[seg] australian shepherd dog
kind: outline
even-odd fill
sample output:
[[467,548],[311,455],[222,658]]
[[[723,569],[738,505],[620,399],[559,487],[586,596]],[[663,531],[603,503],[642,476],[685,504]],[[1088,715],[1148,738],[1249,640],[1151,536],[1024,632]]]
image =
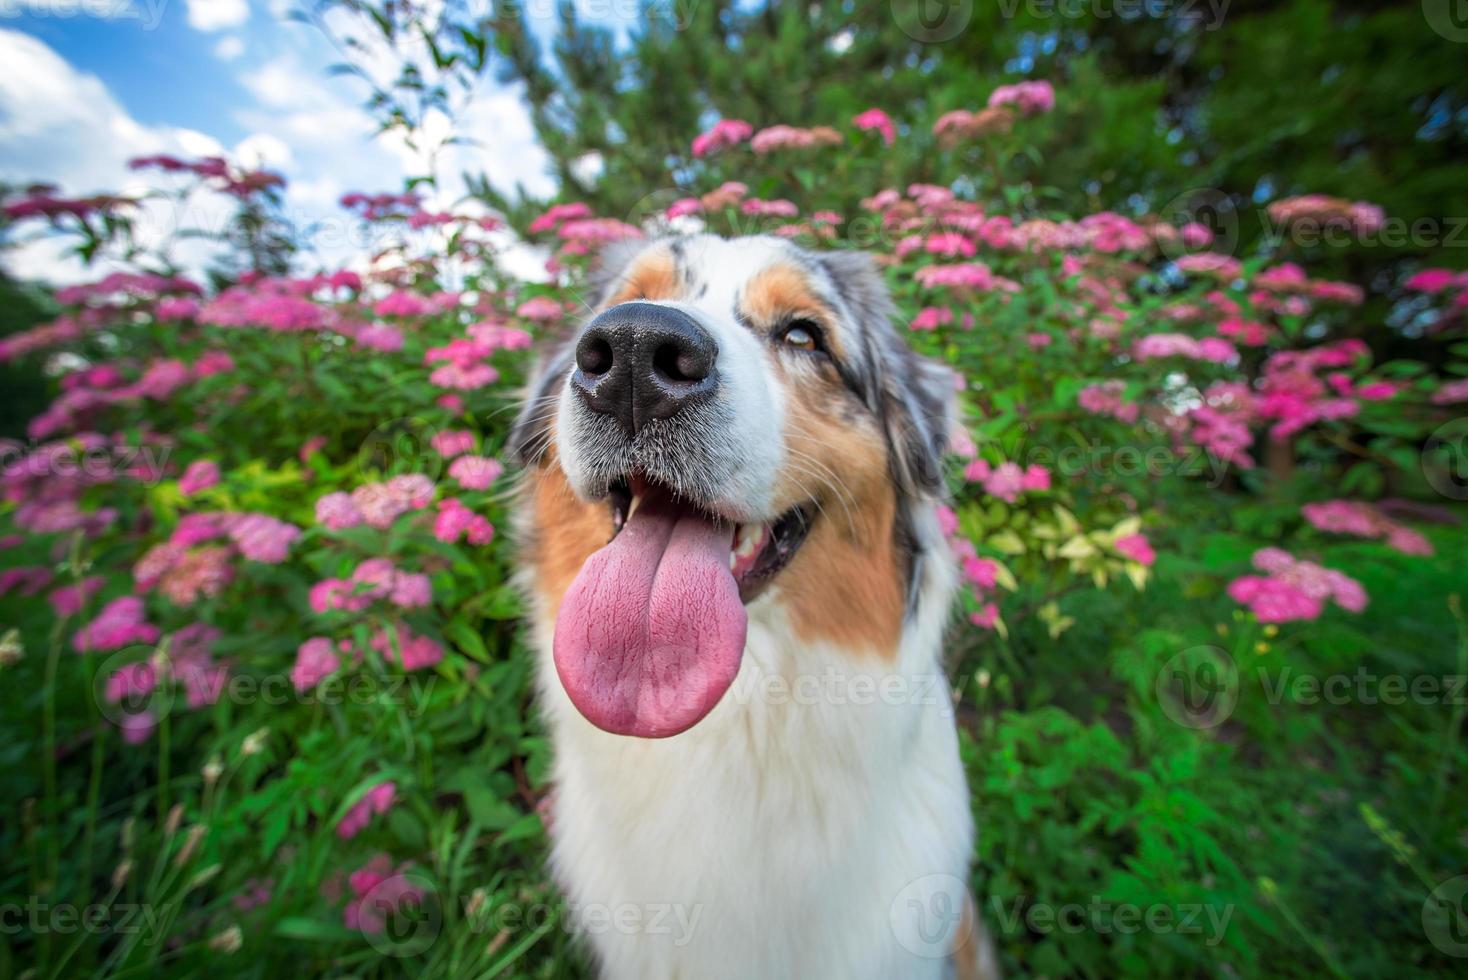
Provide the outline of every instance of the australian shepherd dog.
[[532,598],[541,706],[555,744],[552,869],[605,977],[620,980],[879,980],[994,975],[994,962],[966,886],[974,833],[950,694],[939,656],[957,574],[937,517],[954,395],[952,372],[911,352],[890,322],[894,311],[880,272],[863,253],[806,251],[780,238],[692,236],[617,247],[603,256],[592,317],[543,356],[510,442],[526,469],[519,512],[525,586]]

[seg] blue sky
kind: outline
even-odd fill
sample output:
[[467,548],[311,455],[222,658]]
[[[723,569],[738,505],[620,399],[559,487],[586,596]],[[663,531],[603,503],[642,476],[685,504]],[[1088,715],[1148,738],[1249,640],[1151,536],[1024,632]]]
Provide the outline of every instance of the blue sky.
[[[335,201],[347,190],[397,190],[406,174],[420,170],[419,158],[394,140],[371,140],[372,120],[360,107],[365,88],[358,81],[326,75],[336,53],[315,28],[285,18],[294,0],[4,0],[0,5],[0,153],[0,179],[11,181],[49,180],[68,193],[144,189],[153,178],[128,172],[126,159],[148,153],[223,154],[282,172],[288,177],[287,214],[301,224],[336,214]],[[484,170],[495,184],[507,190],[518,181],[542,195],[554,190],[519,94],[488,79],[463,114],[459,130],[494,147],[457,149],[443,162],[444,206],[458,195],[457,176],[461,169]],[[10,254],[7,262],[17,274],[59,280],[77,278],[82,272],[42,244]],[[636,0],[580,0],[592,20],[624,27],[633,17]],[[556,29],[553,0],[529,0],[528,22],[545,40]],[[345,252],[327,242],[321,258],[326,262]]]

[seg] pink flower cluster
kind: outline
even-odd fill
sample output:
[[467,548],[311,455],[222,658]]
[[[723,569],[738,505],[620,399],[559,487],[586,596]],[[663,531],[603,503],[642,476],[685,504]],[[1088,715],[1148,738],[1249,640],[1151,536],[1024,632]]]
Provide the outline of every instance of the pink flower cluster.
[[433,666],[442,660],[443,650],[438,643],[427,637],[415,634],[401,623],[396,623],[375,633],[371,642],[372,648],[387,661],[397,660],[405,670],[417,670]]
[[1392,519],[1376,507],[1366,503],[1339,499],[1307,504],[1302,507],[1302,514],[1308,523],[1319,530],[1368,538],[1384,538],[1389,546],[1405,554],[1428,556],[1433,554],[1433,548],[1424,536]]
[[986,493],[1010,503],[1014,503],[1023,492],[1048,491],[1051,487],[1051,472],[1046,468],[1035,463],[1023,469],[1015,462],[1004,462],[995,467],[985,460],[977,459],[967,465],[963,474],[968,481],[981,483]]
[[781,150],[803,149],[839,145],[845,140],[839,132],[829,126],[820,126],[808,129],[784,125],[777,125],[760,130],[750,141],[751,148],[758,156]]
[[492,344],[467,337],[460,337],[452,340],[445,346],[430,348],[424,353],[425,366],[439,365],[430,374],[430,382],[438,387],[466,391],[482,388],[498,380],[499,372],[484,360],[496,350]]
[[361,611],[377,600],[382,600],[403,609],[428,607],[432,600],[432,588],[428,576],[421,573],[406,572],[396,567],[388,558],[366,559],[355,568],[349,579],[333,578],[324,579],[311,588],[308,598],[312,609],[319,614],[337,610]]
[[1125,558],[1145,566],[1150,566],[1155,562],[1156,554],[1148,539],[1143,534],[1137,533],[1120,537],[1115,540],[1113,546],[1116,551]]
[[1282,199],[1268,205],[1267,212],[1271,219],[1283,225],[1316,229],[1339,228],[1358,234],[1369,234],[1380,229],[1385,220],[1385,213],[1379,206],[1365,202],[1349,202],[1342,199],[1320,194],[1310,194]]
[[463,455],[454,460],[448,467],[448,474],[464,488],[472,490],[486,490],[503,472],[503,465],[495,459],[474,455]]
[[251,170],[235,167],[222,157],[208,156],[193,161],[165,155],[132,158],[128,167],[133,170],[154,169],[175,173],[190,173],[204,180],[207,185],[220,192],[244,199],[259,193],[284,186],[285,180],[280,174],[264,170]]
[[1124,400],[1126,384],[1117,378],[1104,382],[1091,385],[1081,390],[1077,396],[1078,403],[1085,411],[1098,415],[1106,415],[1128,424],[1135,423],[1139,417],[1140,407],[1137,403]]
[[1246,575],[1233,580],[1226,589],[1230,597],[1249,608],[1260,622],[1271,623],[1317,619],[1322,613],[1328,600],[1348,611],[1361,612],[1367,604],[1367,595],[1359,582],[1339,572],[1308,561],[1297,559],[1279,548],[1266,548],[1255,552],[1252,561],[1254,567],[1266,575]]
[[350,493],[334,492],[319,498],[316,505],[316,521],[329,529],[338,530],[365,524],[378,529],[387,529],[400,515],[429,506],[435,496],[435,488],[432,480],[421,474],[406,474],[393,477],[386,481],[366,484],[357,488]]
[[727,119],[718,122],[709,130],[696,137],[691,145],[694,158],[701,158],[714,154],[748,140],[753,135],[753,126],[741,120]]
[[311,637],[302,643],[298,648],[295,662],[290,673],[290,678],[295,689],[302,693],[315,687],[324,679],[337,671],[341,665],[340,655],[350,654],[350,644],[345,640],[335,642],[325,637]]
[[438,503],[438,512],[434,524],[434,534],[437,539],[446,543],[454,543],[465,536],[471,545],[480,546],[487,545],[493,540],[494,526],[483,516],[476,514],[456,498],[446,498]]
[[396,800],[396,784],[390,780],[375,785],[355,804],[351,807],[338,824],[336,830],[337,836],[343,839],[351,839],[369,824],[373,816],[386,813]]
[[1183,334],[1173,333],[1157,333],[1142,337],[1135,344],[1132,351],[1134,357],[1140,361],[1163,358],[1176,357],[1220,363],[1228,363],[1238,358],[1238,351],[1230,342],[1217,337],[1206,337],[1199,340]]
[[83,626],[73,637],[72,643],[76,652],[107,652],[135,644],[153,644],[160,636],[158,628],[147,621],[142,598],[134,596],[123,596],[109,602],[92,621]]
[[998,583],[999,567],[996,561],[978,556],[973,542],[960,534],[957,515],[948,506],[938,506],[937,513],[940,528],[959,563],[964,581],[969,585],[979,609],[969,615],[970,621],[980,628],[993,629],[999,621],[999,611],[997,605],[988,597]]
[[385,930],[387,914],[423,903],[424,893],[406,874],[411,865],[404,864],[394,868],[390,856],[380,853],[348,877],[348,883],[352,894],[343,912],[343,921],[347,928],[358,930],[365,934],[379,934]]
[[887,113],[877,108],[871,108],[854,117],[852,123],[858,130],[878,133],[889,147],[895,142],[896,134],[895,125]]
[[1010,85],[1001,86],[992,92],[987,102],[990,108],[1011,106],[1023,115],[1030,116],[1050,112],[1055,106],[1055,94],[1053,86],[1047,81],[1025,81]]

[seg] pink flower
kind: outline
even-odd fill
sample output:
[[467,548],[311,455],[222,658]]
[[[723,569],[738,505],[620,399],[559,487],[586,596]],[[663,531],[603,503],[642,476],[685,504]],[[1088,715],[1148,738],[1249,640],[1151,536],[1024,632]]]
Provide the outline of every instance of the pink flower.
[[449,476],[467,489],[476,490],[485,490],[502,474],[503,466],[496,460],[484,456],[466,455],[458,458],[451,463],[448,470]]
[[385,482],[366,484],[351,492],[351,500],[367,524],[375,528],[386,529],[402,514],[425,507],[433,500],[435,489],[432,480],[421,474],[407,474],[394,477]]
[[404,290],[396,290],[377,302],[372,308],[373,315],[380,317],[394,317],[409,318],[420,317],[435,312],[435,305],[427,297]]
[[973,556],[965,556],[962,562],[962,567],[965,579],[971,584],[983,589],[993,589],[997,583],[998,567],[997,563],[990,559],[984,559]]
[[343,839],[350,839],[367,826],[372,816],[384,813],[393,805],[396,797],[396,789],[394,781],[386,781],[371,788],[344,816],[336,828],[337,835]]
[[49,593],[48,600],[58,617],[76,615],[103,585],[104,579],[100,576],[91,576],[81,580],[75,584],[60,587]]
[[179,491],[188,496],[218,484],[220,480],[220,472],[217,464],[210,460],[197,460],[189,466],[179,481]]
[[941,532],[946,536],[950,537],[957,533],[959,526],[959,522],[956,512],[951,508],[945,505],[939,505],[936,509],[937,518]]
[[882,110],[875,108],[871,108],[854,117],[853,123],[859,130],[879,132],[885,143],[890,146],[895,142],[895,127],[889,116]]
[[160,636],[158,627],[146,622],[142,599],[135,596],[125,596],[113,600],[104,607],[93,621],[81,628],[73,638],[73,646],[79,652],[103,652],[115,650],[134,644],[153,644]]
[[358,346],[366,349],[389,353],[400,351],[405,343],[403,332],[396,327],[385,323],[375,322],[358,327],[352,337]]
[[565,311],[561,304],[547,297],[542,296],[531,298],[520,305],[516,311],[516,315],[523,318],[539,322],[548,323],[557,321],[564,315]]
[[15,591],[24,596],[33,596],[50,584],[54,576],[50,569],[40,566],[26,566],[0,571],[0,596]]
[[1268,573],[1267,577],[1243,576],[1230,583],[1227,590],[1231,597],[1250,608],[1261,622],[1278,622],[1315,619],[1320,615],[1327,600],[1333,600],[1346,611],[1359,612],[1367,605],[1367,595],[1359,583],[1340,572],[1297,559],[1278,548],[1264,548],[1253,555],[1255,569]]
[[430,440],[430,445],[437,453],[445,458],[449,458],[470,452],[474,449],[477,437],[472,431],[464,430],[446,430],[436,433]]
[[230,563],[231,553],[226,547],[208,546],[184,551],[161,576],[158,582],[159,591],[177,606],[188,606],[201,597],[216,597],[233,579],[233,569]]
[[325,495],[317,500],[315,507],[315,515],[317,523],[331,530],[339,530],[360,525],[365,519],[349,494],[339,491]]
[[488,520],[472,511],[456,498],[446,498],[439,502],[439,512],[435,519],[434,528],[435,537],[446,543],[454,543],[466,534],[470,544],[478,546],[487,545],[493,538],[494,528]]
[[1439,268],[1422,270],[1414,275],[1404,284],[1406,289],[1419,292],[1434,293],[1459,285],[1468,285],[1468,273],[1459,273],[1452,270]]
[[1380,401],[1387,400],[1395,396],[1398,390],[1398,386],[1392,382],[1379,381],[1362,385],[1356,392],[1357,397],[1366,401]]
[[347,880],[354,895],[343,910],[344,924],[365,934],[379,934],[385,929],[387,913],[401,911],[404,907],[421,905],[424,893],[404,873],[408,866],[404,865],[394,869],[388,854],[378,854],[366,865],[351,874]]
[[116,722],[125,742],[131,745],[137,745],[147,741],[157,726],[157,720],[151,711],[146,710],[134,713],[124,713],[122,718]]
[[1431,397],[1432,403],[1440,405],[1453,404],[1464,401],[1468,401],[1468,378],[1462,378],[1442,385]]
[[388,661],[399,660],[406,670],[415,670],[433,666],[441,661],[443,654],[442,647],[431,639],[417,635],[401,624],[395,624],[391,627],[380,630],[371,641],[373,648]]
[[1048,469],[1037,464],[1032,464],[1025,469],[1021,482],[1022,489],[1026,491],[1048,491],[1051,487],[1051,474]]
[[1249,607],[1259,621],[1265,623],[1276,623],[1300,620],[1313,620],[1319,617],[1323,610],[1323,602],[1286,583],[1270,578],[1255,576],[1243,576],[1231,582],[1227,588],[1228,595],[1236,601]]
[[1047,81],[1025,81],[1010,85],[1000,86],[989,97],[987,104],[990,108],[997,108],[1001,106],[1012,106],[1023,115],[1030,116],[1048,112],[1054,108],[1055,96],[1053,86]]
[[591,217],[592,211],[588,204],[581,202],[573,202],[554,205],[533,221],[529,227],[530,233],[535,234],[556,229],[566,221]]
[[973,257],[976,253],[976,247],[973,242],[963,235],[957,232],[944,232],[929,236],[925,241],[924,248],[930,254],[948,257]]
[[748,140],[753,133],[753,126],[741,120],[721,120],[709,130],[695,138],[692,145],[692,152],[695,158],[701,158],[718,152]]
[[341,665],[336,646],[331,640],[324,637],[312,637],[301,644],[298,649],[295,663],[290,672],[291,681],[298,692],[304,692],[315,687],[324,679],[339,669]]
[[1099,384],[1091,385],[1080,391],[1077,396],[1078,404],[1089,413],[1100,415],[1107,415],[1129,424],[1136,422],[1141,408],[1137,404],[1124,401],[1125,383],[1116,378]]
[[196,300],[186,297],[165,297],[158,301],[154,310],[155,319],[161,322],[168,322],[192,319],[197,315],[200,309],[200,305]]
[[301,534],[300,528],[264,514],[254,513],[225,514],[220,520],[224,530],[246,558],[268,564],[278,564],[286,559],[290,547]]
[[947,307],[926,307],[914,318],[910,325],[911,330],[935,330],[938,326],[948,324],[953,321],[953,312]]
[[685,198],[674,201],[665,211],[665,217],[670,220],[701,212],[703,208],[701,201],[696,198]]
[[1146,566],[1150,566],[1154,563],[1156,555],[1147,538],[1141,534],[1133,534],[1118,538],[1114,543],[1115,550],[1124,557]]
[[994,469],[982,482],[986,492],[1009,503],[1013,503],[1025,487],[1025,473],[1015,462],[1004,462]]
[[975,626],[985,629],[994,629],[999,620],[999,611],[997,605],[992,602],[984,603],[979,611],[970,614],[970,620]]
[[105,687],[105,699],[115,704],[125,702],[136,704],[145,699],[155,690],[157,678],[154,666],[147,661],[128,664],[112,672],[107,679]]
[[1433,547],[1422,535],[1394,521],[1377,508],[1369,504],[1344,500],[1332,500],[1307,504],[1301,508],[1302,516],[1315,528],[1324,532],[1347,534],[1365,538],[1384,538],[1389,546],[1406,554],[1421,555],[1433,555]]

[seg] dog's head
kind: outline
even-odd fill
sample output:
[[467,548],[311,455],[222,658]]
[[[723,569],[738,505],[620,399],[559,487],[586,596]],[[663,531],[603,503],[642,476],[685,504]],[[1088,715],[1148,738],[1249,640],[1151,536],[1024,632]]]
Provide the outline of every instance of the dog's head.
[[562,682],[576,707],[598,727],[625,734],[664,736],[683,731],[710,711],[734,680],[744,648],[750,608],[778,617],[802,639],[893,655],[915,590],[937,493],[954,389],[951,372],[912,353],[892,327],[889,295],[873,262],[860,253],[811,253],[781,239],[696,237],[622,246],[602,257],[597,313],[546,359],[511,436],[510,448],[530,469],[528,546],[535,590],[556,621],[553,655]]

